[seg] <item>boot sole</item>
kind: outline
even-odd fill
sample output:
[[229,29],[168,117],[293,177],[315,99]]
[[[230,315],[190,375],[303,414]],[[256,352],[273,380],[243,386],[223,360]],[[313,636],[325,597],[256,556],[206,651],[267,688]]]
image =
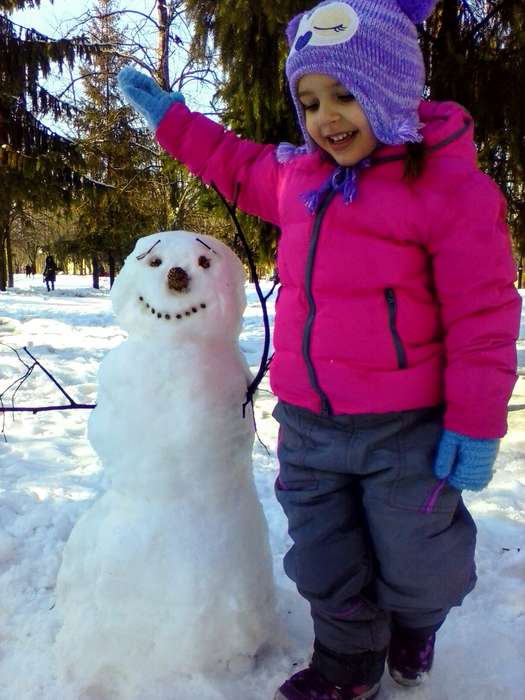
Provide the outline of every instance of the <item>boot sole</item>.
[[394,669],[389,669],[390,675],[395,682],[405,687],[415,687],[421,685],[429,676],[428,672],[421,673],[417,678],[408,678],[402,675],[402,673]]

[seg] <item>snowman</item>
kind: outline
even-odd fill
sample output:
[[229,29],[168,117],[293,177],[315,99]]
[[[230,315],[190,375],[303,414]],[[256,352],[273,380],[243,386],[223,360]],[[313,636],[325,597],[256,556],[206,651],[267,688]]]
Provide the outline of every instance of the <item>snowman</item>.
[[243,403],[251,376],[237,344],[245,302],[243,267],[231,250],[217,239],[184,231],[153,234],[139,240],[110,291],[114,312],[129,338],[106,355],[100,367],[98,401],[88,423],[88,437],[101,460],[108,480],[107,492],[79,519],[66,545],[57,583],[56,604],[62,623],[55,645],[59,677],[77,688],[77,697],[135,697],[141,683],[173,680],[179,674],[246,671],[271,634],[274,620],[272,567],[266,522],[256,493],[250,464],[254,434],[250,410],[243,418]]

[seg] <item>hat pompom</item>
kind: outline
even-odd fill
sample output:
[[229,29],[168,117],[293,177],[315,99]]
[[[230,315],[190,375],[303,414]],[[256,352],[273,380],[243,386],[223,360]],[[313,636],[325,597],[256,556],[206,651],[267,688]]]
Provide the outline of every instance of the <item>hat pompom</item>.
[[285,31],[289,47],[291,47],[296,36],[300,22],[302,18],[303,14],[299,14],[294,17],[290,21],[287,26]]
[[432,13],[436,5],[438,0],[398,0],[398,4],[403,11],[415,24],[419,24],[428,18]]

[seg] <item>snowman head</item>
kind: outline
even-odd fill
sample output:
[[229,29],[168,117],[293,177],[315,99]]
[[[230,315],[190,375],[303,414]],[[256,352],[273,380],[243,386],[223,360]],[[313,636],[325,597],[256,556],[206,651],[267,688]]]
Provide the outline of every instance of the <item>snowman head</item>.
[[128,257],[111,290],[113,309],[121,326],[132,336],[146,336],[154,342],[157,337],[189,342],[220,337],[236,338],[239,334],[242,315],[246,303],[244,287],[245,276],[241,261],[227,246],[217,239],[201,234],[184,231],[169,231],[149,235],[138,240],[133,251]]

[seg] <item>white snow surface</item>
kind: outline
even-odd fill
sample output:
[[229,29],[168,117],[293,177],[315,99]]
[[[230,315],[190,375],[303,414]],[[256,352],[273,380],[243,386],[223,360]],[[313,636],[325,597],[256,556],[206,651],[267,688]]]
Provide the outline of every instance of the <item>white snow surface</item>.
[[[54,589],[65,545],[76,522],[107,489],[104,471],[85,434],[89,409],[38,413],[6,414],[0,456],[0,700],[81,700],[59,680],[52,649],[60,624]],[[465,499],[478,525],[478,585],[461,607],[453,610],[439,634],[432,676],[423,687],[407,690],[398,686],[385,675],[379,700],[521,700],[525,699],[525,376],[519,377],[509,411],[509,431],[502,444],[492,482],[483,493],[465,493]],[[126,339],[111,310],[106,279],[101,290],[91,290],[89,277],[58,275],[56,292],[46,293],[40,279],[15,275],[15,288],[0,296],[0,392],[26,371],[11,348],[16,348],[26,364],[31,362],[22,349],[25,345],[78,403],[96,403],[98,367],[106,354]],[[259,656],[256,667],[246,675],[223,674],[182,676],[143,688],[140,695],[124,700],[270,700],[281,681],[308,661],[313,637],[308,609],[282,571],[282,558],[289,545],[285,518],[272,492],[277,469],[275,453],[277,426],[270,414],[275,403],[265,378],[255,405],[258,433],[270,453],[256,440],[253,452],[254,481],[269,525],[275,580],[280,633],[276,641]],[[248,299],[240,347],[253,372],[257,369],[264,335],[260,308],[253,285],[245,285]],[[62,405],[68,401],[38,367],[15,394],[16,406]],[[525,314],[517,350],[520,367],[525,369]],[[91,693],[84,700],[110,700],[106,695]]]

